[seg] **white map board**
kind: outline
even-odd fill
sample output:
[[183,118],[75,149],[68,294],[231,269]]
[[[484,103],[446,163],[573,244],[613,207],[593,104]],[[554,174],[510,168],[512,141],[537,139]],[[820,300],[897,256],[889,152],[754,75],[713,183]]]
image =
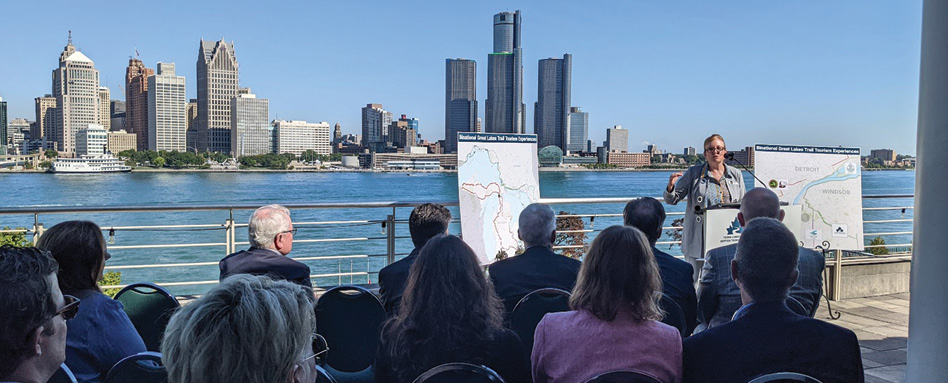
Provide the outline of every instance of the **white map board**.
[[754,166],[756,175],[784,201],[792,205],[801,205],[801,227],[798,232],[803,234],[798,240],[803,242],[804,247],[813,248],[827,242],[831,249],[864,250],[862,207],[860,150],[855,148],[799,146],[758,144],[755,148]]
[[523,208],[539,200],[538,162],[537,155],[537,136],[529,134],[458,133],[458,179],[461,222],[463,239],[477,254],[482,265],[492,263],[501,250],[512,257],[520,245],[518,234],[518,217]]

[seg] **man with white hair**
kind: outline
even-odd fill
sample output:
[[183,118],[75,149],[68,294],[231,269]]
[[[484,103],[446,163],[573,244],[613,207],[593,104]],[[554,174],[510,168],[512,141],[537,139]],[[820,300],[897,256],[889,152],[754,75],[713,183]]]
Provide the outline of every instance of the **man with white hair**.
[[258,208],[251,216],[248,229],[251,248],[227,256],[219,262],[221,282],[229,276],[238,274],[267,275],[275,279],[284,279],[312,289],[309,266],[287,257],[292,249],[292,241],[296,231],[291,221],[289,210],[280,205],[273,204]]
[[520,255],[496,262],[489,266],[489,274],[498,295],[504,302],[507,312],[511,312],[518,301],[527,294],[540,288],[555,288],[571,291],[576,282],[581,263],[577,260],[554,253],[552,248],[556,235],[556,218],[553,210],[549,205],[534,203],[524,208],[519,217],[519,236],[526,250]]

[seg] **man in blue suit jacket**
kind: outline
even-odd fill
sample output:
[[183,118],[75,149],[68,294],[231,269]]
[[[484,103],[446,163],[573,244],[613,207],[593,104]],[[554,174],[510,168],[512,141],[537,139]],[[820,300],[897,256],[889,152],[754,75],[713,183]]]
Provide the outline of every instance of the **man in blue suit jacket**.
[[[737,245],[733,244],[710,250],[706,256],[698,288],[698,309],[699,331],[729,322],[737,309],[742,305],[739,290],[730,273],[730,264],[735,255]],[[822,254],[799,246],[798,251],[798,267],[799,277],[790,290],[789,295],[801,303],[808,316],[813,316],[818,308],[822,290],[822,275],[825,264],[825,260]],[[756,188],[747,192],[743,198],[738,219],[742,226],[752,219],[759,217],[773,218],[782,221],[785,213],[779,207],[779,200],[776,194],[766,188]]]
[[790,288],[797,279],[798,246],[793,234],[775,218],[757,218],[747,223],[738,244],[735,258],[730,265],[731,274],[739,288],[743,305],[735,314],[734,320],[692,336],[683,341],[683,382],[720,383],[746,382],[762,375],[777,372],[796,372],[812,376],[824,383],[863,383],[864,379],[860,351],[856,336],[852,331],[832,324],[793,313],[785,304]]
[[507,313],[511,312],[522,297],[537,289],[546,288],[555,288],[571,291],[576,282],[581,263],[577,260],[554,253],[552,248],[556,235],[556,218],[552,208],[546,204],[535,203],[527,206],[520,214],[518,224],[520,237],[526,249],[522,254],[498,261],[489,266],[489,274],[497,294],[504,302]]
[[249,239],[252,248],[228,255],[219,262],[221,282],[229,276],[238,274],[267,275],[275,279],[284,279],[311,289],[310,268],[306,265],[286,256],[292,251],[293,238],[296,231],[293,227],[289,210],[282,206],[273,204],[258,208],[251,216],[248,227]]
[[684,260],[676,258],[658,249],[655,245],[662,233],[662,229],[666,216],[664,208],[660,202],[653,198],[642,197],[631,201],[624,207],[623,216],[625,225],[635,227],[645,233],[649,241],[660,272],[663,285],[663,292],[679,305],[684,314],[687,327],[684,335],[690,335],[697,323],[696,317],[697,303],[696,291],[692,282],[693,272],[693,266]]

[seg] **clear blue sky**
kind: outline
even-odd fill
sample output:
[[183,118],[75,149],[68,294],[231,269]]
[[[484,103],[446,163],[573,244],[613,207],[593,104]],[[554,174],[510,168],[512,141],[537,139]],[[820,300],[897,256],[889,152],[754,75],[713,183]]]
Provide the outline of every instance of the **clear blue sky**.
[[518,2],[470,1],[385,2],[381,1],[172,1],[153,3],[54,0],[11,2],[3,6],[3,57],[0,61],[0,96],[9,103],[9,116],[34,119],[33,98],[51,91],[51,74],[71,28],[75,45],[95,62],[103,85],[110,87],[113,99],[123,99],[124,71],[136,48],[149,68],[159,61],[176,62],[178,74],[186,76],[189,98],[196,98],[195,67],[200,39],[235,41],[241,85],[270,100],[271,118],[340,122],[344,133],[360,133],[361,106],[379,102],[390,112],[420,118],[423,139],[444,138],[444,58],[466,57],[477,61],[479,113],[483,118],[486,93],[487,55],[492,48],[492,15],[499,11],[520,9],[523,14],[524,90],[528,132],[533,133],[533,104],[537,96],[537,59],[573,54],[572,103],[590,113],[590,138],[602,142],[607,128],[617,124],[630,129],[630,150],[641,150],[647,142],[676,153],[686,146],[699,147],[709,133],[722,133],[731,149],[761,143],[862,147],[864,153],[873,148],[892,148],[901,153],[915,154],[921,14],[921,0],[757,1],[664,1],[644,0],[605,2],[543,1]]

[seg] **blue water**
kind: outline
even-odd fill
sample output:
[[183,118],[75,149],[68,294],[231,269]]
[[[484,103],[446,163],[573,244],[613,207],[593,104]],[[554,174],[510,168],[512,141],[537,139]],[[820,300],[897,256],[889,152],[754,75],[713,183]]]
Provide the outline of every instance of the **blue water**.
[[[43,206],[85,206],[211,204],[245,204],[398,201],[457,201],[456,173],[407,174],[403,173],[146,173],[75,175],[0,173],[0,207]],[[658,196],[667,183],[670,172],[540,172],[541,198]],[[334,255],[384,255],[386,250],[380,223],[319,226],[300,225],[296,240],[335,238],[379,238],[358,242],[295,243],[292,257],[312,257]],[[212,212],[179,212],[40,215],[39,220],[47,227],[64,220],[83,219],[95,221],[105,228],[112,226],[196,224],[223,224],[230,215],[227,211]],[[163,263],[215,262],[226,255],[223,246],[179,249],[125,249],[112,251],[110,266]],[[181,243],[224,243],[224,229],[213,228],[200,230],[118,230],[115,236],[115,245],[131,245]],[[123,283],[146,281],[217,280],[217,265],[208,266],[123,270]],[[915,175],[914,171],[871,171],[863,173],[863,195],[913,194]],[[383,220],[393,209],[380,209],[318,209],[293,211],[293,222]],[[375,272],[385,264],[385,256],[351,261],[306,261],[316,274],[342,272]],[[556,205],[555,210],[576,213],[621,214],[623,204],[598,204],[594,205]],[[911,222],[903,223],[865,224],[866,233],[911,231]],[[406,224],[402,222],[396,225],[396,251],[402,255],[412,249]],[[32,227],[33,215],[0,215],[0,226]],[[897,199],[864,199],[864,207],[912,206],[913,198]],[[912,218],[912,209],[903,214],[898,211],[864,213],[865,220]],[[348,282],[365,283],[367,277],[319,278],[314,282],[322,286]],[[592,226],[597,230],[622,222],[619,217],[599,217]],[[176,294],[199,293],[208,289],[210,285],[171,288]],[[885,236],[887,243],[911,243],[911,235]],[[397,208],[394,213],[399,221],[407,221],[411,208]],[[246,223],[251,211],[233,211],[237,223]],[[237,230],[237,241],[246,241],[246,228]],[[671,212],[683,212],[683,205],[665,207]],[[754,179],[745,171],[745,185],[753,185]],[[449,229],[456,234],[461,230],[457,223]],[[668,252],[681,254],[675,245]]]

